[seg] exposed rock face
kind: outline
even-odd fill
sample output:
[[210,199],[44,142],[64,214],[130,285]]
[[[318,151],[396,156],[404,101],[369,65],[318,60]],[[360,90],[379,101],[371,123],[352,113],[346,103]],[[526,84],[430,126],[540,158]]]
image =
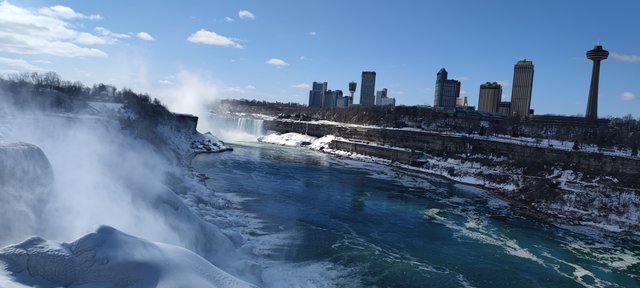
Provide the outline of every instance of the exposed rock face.
[[0,143],[0,191],[0,219],[4,220],[0,222],[0,244],[19,239],[11,239],[12,235],[25,235],[20,231],[35,231],[39,222],[33,212],[41,209],[47,204],[47,200],[53,185],[54,177],[51,164],[41,149],[35,145],[24,143]]

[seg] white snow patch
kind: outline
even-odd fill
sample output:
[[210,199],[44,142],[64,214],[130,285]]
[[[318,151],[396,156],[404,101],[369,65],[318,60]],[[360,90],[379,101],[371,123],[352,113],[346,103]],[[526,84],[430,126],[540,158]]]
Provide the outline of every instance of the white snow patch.
[[258,140],[260,142],[268,143],[286,146],[296,147],[301,146],[306,143],[308,145],[315,141],[317,138],[312,136],[304,135],[297,133],[274,134],[276,133],[265,136],[259,137]]

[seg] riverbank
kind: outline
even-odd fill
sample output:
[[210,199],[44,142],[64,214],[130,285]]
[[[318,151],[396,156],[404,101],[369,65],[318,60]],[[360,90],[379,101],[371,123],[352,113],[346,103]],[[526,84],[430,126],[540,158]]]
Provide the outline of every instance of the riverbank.
[[[563,224],[593,227],[615,233],[632,234],[640,234],[639,215],[640,200],[638,190],[618,185],[621,181],[614,176],[601,175],[595,176],[582,172],[564,168],[572,165],[560,165],[531,167],[516,162],[507,157],[469,151],[461,154],[453,153],[435,155],[427,152],[332,136],[325,136],[317,139],[321,144],[313,142],[309,148],[340,156],[371,161],[441,176],[448,179],[490,190],[493,194],[510,202],[519,207],[526,214],[536,218]],[[404,152],[412,157],[398,158],[398,152]],[[357,127],[361,135],[366,135],[367,128]],[[281,144],[272,136],[270,143]],[[304,123],[306,132],[310,130],[309,125]],[[291,133],[284,133],[291,138]],[[419,151],[420,157],[416,157]]]

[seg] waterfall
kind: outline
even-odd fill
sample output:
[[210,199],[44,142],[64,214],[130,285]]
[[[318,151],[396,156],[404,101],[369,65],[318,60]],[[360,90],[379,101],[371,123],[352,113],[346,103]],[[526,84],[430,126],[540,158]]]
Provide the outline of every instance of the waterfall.
[[210,114],[209,119],[209,130],[217,137],[226,142],[256,142],[258,137],[265,135],[262,119],[232,115],[228,115]]

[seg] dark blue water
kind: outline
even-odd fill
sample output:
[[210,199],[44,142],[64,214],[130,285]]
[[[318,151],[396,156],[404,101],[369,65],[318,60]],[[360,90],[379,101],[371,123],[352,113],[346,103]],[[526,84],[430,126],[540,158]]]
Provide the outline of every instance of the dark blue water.
[[[273,234],[288,232],[292,236],[286,241],[269,248],[269,252],[259,256],[288,263],[329,263],[340,272],[337,278],[327,279],[331,286],[434,287],[640,287],[640,239],[613,237],[592,230],[550,225],[521,217],[515,208],[481,190],[435,177],[410,173],[386,166],[337,159],[332,156],[299,148],[291,148],[262,144],[236,144],[232,153],[200,155],[192,161],[195,168],[211,177],[208,183],[218,193],[233,193],[251,200],[242,201],[242,209],[265,221],[260,235],[249,237],[248,243]],[[507,221],[495,219],[489,215],[508,215]]]

